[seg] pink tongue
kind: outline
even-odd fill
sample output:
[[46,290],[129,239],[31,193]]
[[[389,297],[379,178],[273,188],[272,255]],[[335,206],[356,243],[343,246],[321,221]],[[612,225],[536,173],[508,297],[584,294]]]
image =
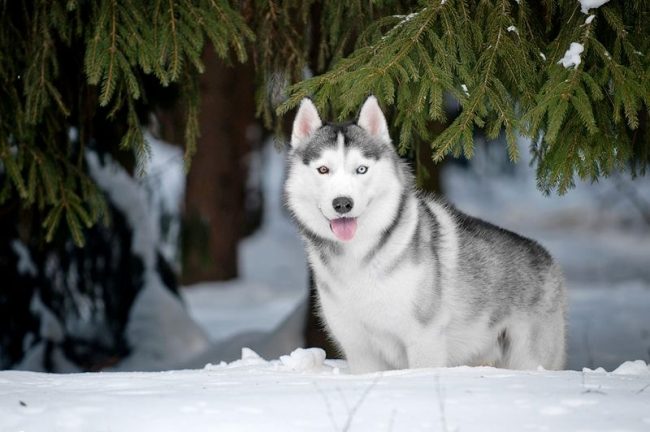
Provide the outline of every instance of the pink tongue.
[[334,234],[341,240],[346,241],[350,240],[354,237],[357,227],[357,222],[356,218],[341,218],[337,219],[330,220],[330,226]]

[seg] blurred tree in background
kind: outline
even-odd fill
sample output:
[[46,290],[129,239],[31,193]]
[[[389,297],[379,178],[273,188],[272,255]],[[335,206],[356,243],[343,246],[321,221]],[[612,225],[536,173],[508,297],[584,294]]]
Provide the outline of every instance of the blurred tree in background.
[[340,1],[114,0],[36,0],[28,2],[0,0],[0,220],[6,228],[6,241],[20,237],[31,251],[58,248],[63,251],[86,244],[98,221],[110,222],[114,212],[88,171],[85,155],[89,149],[111,156],[130,172],[140,172],[149,150],[142,131],[154,113],[164,125],[162,129],[183,143],[188,169],[199,140],[201,154],[189,172],[185,237],[203,239],[205,251],[186,253],[187,281],[236,276],[236,244],[243,230],[232,226],[243,205],[242,192],[246,174],[245,154],[256,145],[247,132],[254,110],[267,130],[281,131],[289,116],[282,117],[305,96],[312,96],[323,113],[345,118],[353,115],[369,92],[377,95],[384,105],[398,150],[413,161],[420,186],[436,189],[435,163],[448,155],[472,157],[475,134],[505,138],[511,160],[517,160],[517,135],[531,136],[540,190],[566,192],[575,178],[596,179],[622,169],[643,174],[650,159],[648,108],[650,101],[650,4],[644,0],[613,0],[588,11],[578,0],[526,0]]
[[[176,277],[159,252],[158,225],[135,181],[124,176],[123,168],[132,174],[142,171],[149,149],[143,133],[154,111],[175,106],[179,108],[187,166],[196,149],[200,110],[199,78],[205,67],[202,55],[208,41],[215,55],[227,61],[244,62],[247,58],[246,44],[255,38],[237,9],[227,1],[40,0],[21,2],[5,0],[0,1],[0,210],[0,277],[9,283],[0,285],[0,368],[22,361],[38,361],[45,370],[57,370],[53,359],[62,357],[84,369],[95,369],[114,363],[128,355],[134,341],[127,338],[128,319],[140,292],[161,287],[175,291]],[[90,154],[100,155],[92,171],[88,160]],[[121,180],[121,191],[114,191]]]
[[204,67],[201,57],[207,39],[222,58],[233,57],[242,62],[247,59],[245,43],[254,38],[241,16],[227,1],[157,1],[145,2],[125,0],[86,1],[64,0],[56,1],[43,0],[30,2],[3,1],[0,5],[0,48],[3,54],[0,66],[0,111],[0,156],[8,181],[3,181],[1,197],[3,203],[17,195],[23,207],[33,207],[43,214],[42,224],[44,237],[51,241],[63,218],[77,245],[84,245],[83,227],[89,227],[97,222],[105,207],[103,198],[84,170],[84,149],[89,145],[103,145],[130,165],[145,160],[148,149],[141,129],[147,118],[146,113],[157,103],[159,89],[178,83],[178,97],[183,105],[187,164],[195,151],[198,132],[199,99],[198,78]]

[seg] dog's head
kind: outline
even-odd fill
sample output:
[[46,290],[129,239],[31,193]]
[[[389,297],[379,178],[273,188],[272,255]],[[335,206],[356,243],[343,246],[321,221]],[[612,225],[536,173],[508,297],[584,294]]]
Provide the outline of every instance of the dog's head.
[[315,106],[308,98],[302,101],[293,124],[289,157],[289,166],[285,190],[287,205],[300,225],[319,237],[340,242],[351,242],[377,235],[380,230],[385,229],[400,199],[405,181],[398,157],[392,146],[385,118],[374,96],[370,96],[362,106],[357,121],[340,124],[323,124]]

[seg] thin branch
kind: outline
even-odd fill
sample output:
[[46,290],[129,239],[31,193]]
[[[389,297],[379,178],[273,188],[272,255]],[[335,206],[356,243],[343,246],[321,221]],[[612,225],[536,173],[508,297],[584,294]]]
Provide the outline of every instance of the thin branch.
[[349,413],[345,424],[343,428],[342,427],[342,432],[349,432],[351,425],[356,413],[359,409],[371,391],[377,384],[384,375],[380,372],[373,381],[366,389],[357,402],[352,408]]
[[442,390],[440,383],[440,376],[436,374],[435,379],[436,387],[436,391],[438,398],[438,404],[440,413],[442,430],[444,432],[448,432],[448,426],[446,416],[445,406],[444,399],[444,393]]
[[339,428],[334,416],[331,404],[328,397],[327,396],[323,390],[318,386],[317,382],[312,382],[312,383],[315,388],[324,401],[326,406],[327,414],[334,429],[335,430],[339,430]]

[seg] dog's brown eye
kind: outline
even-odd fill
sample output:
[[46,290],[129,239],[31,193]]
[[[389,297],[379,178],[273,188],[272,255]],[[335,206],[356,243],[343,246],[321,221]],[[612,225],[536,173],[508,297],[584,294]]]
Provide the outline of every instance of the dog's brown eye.
[[317,168],[317,169],[320,174],[325,174],[329,173],[329,169],[325,166],[321,166]]

